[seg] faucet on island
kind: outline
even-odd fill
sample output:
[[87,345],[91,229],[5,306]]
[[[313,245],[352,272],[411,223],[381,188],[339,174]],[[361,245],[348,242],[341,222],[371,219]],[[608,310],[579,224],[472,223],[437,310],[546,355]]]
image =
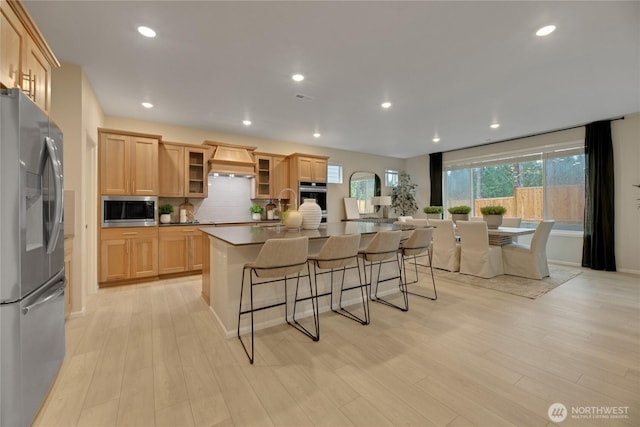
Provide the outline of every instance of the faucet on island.
[[293,189],[289,188],[283,188],[285,189],[281,190],[278,196],[278,203],[279,209],[282,215],[282,205],[281,201],[283,193],[287,191],[291,192],[294,196],[294,201],[293,206],[294,210],[297,209],[297,194]]

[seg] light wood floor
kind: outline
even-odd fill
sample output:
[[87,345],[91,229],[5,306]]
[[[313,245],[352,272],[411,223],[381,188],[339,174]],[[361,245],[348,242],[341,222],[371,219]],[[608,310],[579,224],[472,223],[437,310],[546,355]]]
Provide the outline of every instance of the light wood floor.
[[[332,313],[321,314],[321,340],[314,343],[289,326],[277,326],[257,333],[255,366],[250,366],[237,339],[224,339],[211,312],[201,298],[199,276],[102,290],[89,298],[86,315],[67,320],[67,356],[57,380],[34,425],[39,426],[104,426],[119,425],[146,426],[300,426],[315,425],[338,426],[551,426],[640,425],[640,280],[639,276],[586,271],[535,301],[491,290],[438,281],[439,300],[435,302],[410,296],[410,312],[403,313],[380,304],[371,304],[372,324],[366,327]],[[550,404],[562,402],[567,408],[589,406],[628,406],[628,420],[568,419],[561,424],[553,424],[546,415]]]

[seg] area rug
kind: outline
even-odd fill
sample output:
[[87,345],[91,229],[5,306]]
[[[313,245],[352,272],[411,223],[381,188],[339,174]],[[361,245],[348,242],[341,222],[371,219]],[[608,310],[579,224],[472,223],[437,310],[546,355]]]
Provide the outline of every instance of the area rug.
[[540,280],[531,279],[508,275],[501,275],[490,279],[486,279],[468,275],[436,269],[434,269],[434,275],[438,278],[453,282],[482,287],[523,297],[535,299],[545,294],[571,279],[582,273],[579,269],[549,264],[550,276]]

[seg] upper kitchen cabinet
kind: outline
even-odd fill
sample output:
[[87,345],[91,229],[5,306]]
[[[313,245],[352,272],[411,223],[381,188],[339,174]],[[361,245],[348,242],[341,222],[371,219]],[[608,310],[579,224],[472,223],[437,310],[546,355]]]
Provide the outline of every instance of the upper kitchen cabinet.
[[310,182],[327,182],[327,163],[328,157],[295,153],[288,157],[290,164],[290,179],[293,184],[297,185],[297,183],[301,181]]
[[48,113],[50,109],[51,87],[51,69],[61,66],[21,2],[13,0],[0,0],[0,36],[1,40],[0,61],[0,85],[7,88],[19,88],[26,94],[44,111]]
[[162,142],[159,147],[159,174],[160,186],[159,195],[165,197],[183,197],[206,198],[208,194],[207,176],[208,170],[207,159],[208,161],[208,149],[202,147],[176,143]]
[[160,136],[127,132],[99,129],[100,151],[99,149],[100,187],[102,195],[131,195],[152,196],[158,194],[158,148]]
[[289,161],[285,156],[265,153],[254,153],[256,162],[255,197],[258,199],[273,199],[277,198],[281,190],[289,186]]

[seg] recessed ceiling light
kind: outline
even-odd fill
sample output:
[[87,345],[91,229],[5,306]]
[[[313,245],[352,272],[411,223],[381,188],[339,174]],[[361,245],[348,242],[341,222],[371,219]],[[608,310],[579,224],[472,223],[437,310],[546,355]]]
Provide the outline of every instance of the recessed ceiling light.
[[243,125],[248,126],[249,126],[253,123],[249,120],[243,120]]
[[300,74],[294,74],[293,76],[292,74],[292,79],[297,82],[300,82],[304,80],[304,75]]
[[154,105],[152,103],[148,102],[142,102],[141,104],[143,107],[148,109],[153,108]]
[[313,135],[313,137],[318,138],[322,135],[318,132],[315,132]]
[[155,37],[156,36],[156,32],[152,29],[148,27],[144,26],[139,26],[137,29],[140,34],[146,37],[151,38]]
[[385,102],[381,104],[381,107],[385,109],[387,109],[391,107],[392,105],[392,103],[390,102]]
[[496,129],[500,127],[500,124],[498,123],[494,123],[489,126],[493,129]]
[[550,25],[542,27],[538,31],[537,29],[536,35],[540,37],[543,37],[548,35],[555,31],[556,27],[555,25]]
[[432,141],[435,143],[438,143],[440,140],[440,138],[436,136],[437,137],[434,137]]

